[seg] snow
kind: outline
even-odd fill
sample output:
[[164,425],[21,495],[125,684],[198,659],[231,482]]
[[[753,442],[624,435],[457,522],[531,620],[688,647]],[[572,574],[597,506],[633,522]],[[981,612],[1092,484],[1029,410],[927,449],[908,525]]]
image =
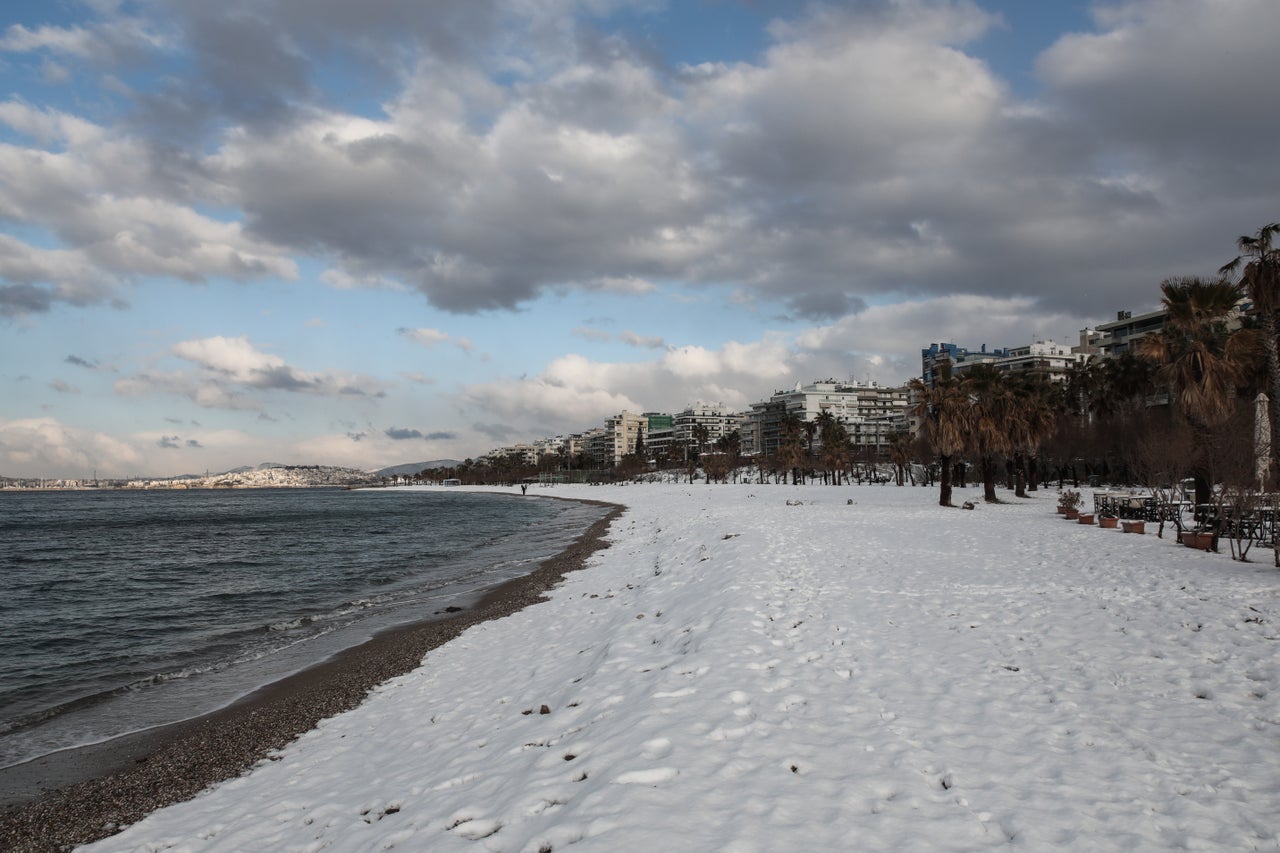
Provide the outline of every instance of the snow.
[[969,511],[936,507],[936,490],[919,488],[697,484],[614,487],[558,486],[545,494],[617,501],[629,507],[588,569],[570,575],[548,602],[473,629],[427,656],[421,669],[383,685],[358,709],[329,720],[247,775],[149,817],[93,850],[658,850],[702,851],[887,850],[1280,850],[1280,573],[1264,562],[1244,564],[1159,539],[1068,523],[1054,512],[1055,493]]

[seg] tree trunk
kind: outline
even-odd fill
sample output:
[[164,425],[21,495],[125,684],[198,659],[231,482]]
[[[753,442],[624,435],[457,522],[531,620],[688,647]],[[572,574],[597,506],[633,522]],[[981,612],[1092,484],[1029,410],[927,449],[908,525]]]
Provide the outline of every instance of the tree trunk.
[[[1265,350],[1267,358],[1267,367],[1270,383],[1270,399],[1268,411],[1271,440],[1271,467],[1268,473],[1268,481],[1280,471],[1280,346],[1277,341],[1277,330],[1274,313],[1264,310],[1261,314]],[[1267,488],[1265,482],[1262,487]]]
[[1015,486],[1015,497],[1027,498],[1026,487],[1026,458],[1024,454],[1019,453],[1014,456]]
[[985,455],[980,458],[984,495],[984,501],[990,503],[998,503],[999,501],[995,490],[996,470],[996,466],[994,457],[990,455]]
[[943,507],[952,507],[952,479],[951,460],[949,456],[940,456],[940,476],[939,480],[940,484],[940,490],[939,505]]

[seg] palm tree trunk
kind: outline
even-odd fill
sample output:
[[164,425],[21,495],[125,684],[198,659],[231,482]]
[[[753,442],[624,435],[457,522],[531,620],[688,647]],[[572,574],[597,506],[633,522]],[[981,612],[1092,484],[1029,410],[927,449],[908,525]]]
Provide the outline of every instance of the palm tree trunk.
[[980,458],[984,491],[984,501],[990,503],[998,503],[999,501],[995,491],[996,467],[994,456],[987,454],[983,454]]
[[1271,466],[1270,475],[1280,474],[1280,346],[1277,341],[1277,330],[1275,316],[1271,311],[1262,311],[1261,316],[1263,329],[1264,345],[1267,357],[1267,368],[1271,393],[1268,413],[1271,439]]
[[940,465],[940,488],[939,505],[943,507],[952,507],[952,481],[951,460],[950,456],[943,455],[939,457]]

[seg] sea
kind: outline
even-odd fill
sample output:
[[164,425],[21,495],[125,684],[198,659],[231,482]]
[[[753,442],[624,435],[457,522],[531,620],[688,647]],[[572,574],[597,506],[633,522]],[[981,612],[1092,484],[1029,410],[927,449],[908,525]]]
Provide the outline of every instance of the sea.
[[320,489],[148,491],[0,491],[0,769],[66,749],[202,715],[370,638],[381,629],[440,617],[452,607],[466,607],[494,584],[531,572],[546,558],[562,550],[605,511],[591,504],[489,494],[393,489]]

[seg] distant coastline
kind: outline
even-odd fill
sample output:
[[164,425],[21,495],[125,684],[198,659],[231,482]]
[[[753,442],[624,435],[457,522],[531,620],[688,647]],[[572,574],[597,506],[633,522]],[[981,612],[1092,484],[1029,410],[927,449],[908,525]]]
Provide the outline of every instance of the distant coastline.
[[200,476],[108,478],[0,478],[0,490],[16,491],[67,490],[159,490],[295,488],[373,486],[383,482],[377,474],[351,468],[318,465],[306,466],[281,465],[254,469]]

